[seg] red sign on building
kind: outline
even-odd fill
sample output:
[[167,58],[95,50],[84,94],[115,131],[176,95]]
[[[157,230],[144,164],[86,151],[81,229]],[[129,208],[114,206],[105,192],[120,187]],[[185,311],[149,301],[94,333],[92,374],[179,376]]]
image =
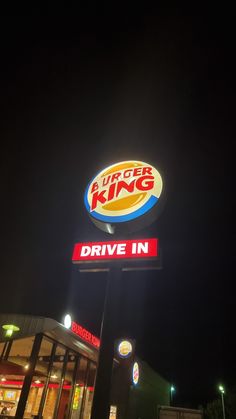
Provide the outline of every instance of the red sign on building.
[[150,239],[130,240],[117,241],[101,242],[97,242],[79,243],[75,244],[72,259],[73,263],[79,263],[89,261],[94,261],[114,259],[139,259],[154,258],[158,257],[158,239],[154,238]]
[[82,339],[93,346],[97,348],[101,347],[100,346],[100,339],[95,336],[90,332],[84,328],[80,325],[73,321],[72,320],[71,327],[71,331],[73,332],[77,335]]

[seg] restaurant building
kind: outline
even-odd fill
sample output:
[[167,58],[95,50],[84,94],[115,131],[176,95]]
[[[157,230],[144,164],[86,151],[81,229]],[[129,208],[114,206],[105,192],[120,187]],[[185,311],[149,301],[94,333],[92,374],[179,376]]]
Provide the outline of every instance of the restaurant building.
[[[63,419],[67,418],[76,419],[90,419],[100,342],[98,338],[81,326],[74,322],[66,327],[53,319],[40,317],[10,314],[1,314],[0,319],[0,417]],[[146,363],[135,358],[136,363],[139,367],[134,371],[130,361],[123,362],[116,353],[114,360],[111,394],[111,419],[151,419],[156,417],[157,405],[162,404],[169,405],[169,383],[152,370]]]

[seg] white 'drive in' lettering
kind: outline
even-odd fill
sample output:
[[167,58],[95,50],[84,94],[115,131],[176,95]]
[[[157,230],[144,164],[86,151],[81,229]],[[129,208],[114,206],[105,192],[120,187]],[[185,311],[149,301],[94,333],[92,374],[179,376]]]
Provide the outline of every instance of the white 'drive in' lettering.
[[118,243],[120,244],[116,244],[110,245],[111,244],[95,245],[90,246],[86,245],[82,246],[80,256],[82,257],[95,256],[114,255],[115,254],[120,255],[124,255],[126,252],[126,243]]
[[135,254],[148,253],[149,248],[148,243],[149,242],[143,242],[145,243],[139,242],[137,243],[133,243],[132,246],[132,254]]

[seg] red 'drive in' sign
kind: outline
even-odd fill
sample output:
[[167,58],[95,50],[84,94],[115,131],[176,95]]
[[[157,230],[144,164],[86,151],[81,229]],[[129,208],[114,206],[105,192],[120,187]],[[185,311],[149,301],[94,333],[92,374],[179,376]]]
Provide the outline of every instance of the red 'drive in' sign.
[[93,261],[113,259],[126,259],[149,258],[153,258],[158,257],[158,239],[154,238],[150,239],[132,240],[100,242],[79,243],[75,244],[72,259],[73,263],[80,263],[84,261]]

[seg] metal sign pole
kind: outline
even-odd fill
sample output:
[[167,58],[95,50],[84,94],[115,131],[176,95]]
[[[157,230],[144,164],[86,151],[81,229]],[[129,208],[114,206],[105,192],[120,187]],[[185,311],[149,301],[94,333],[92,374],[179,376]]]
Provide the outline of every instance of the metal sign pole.
[[101,332],[101,345],[99,353],[99,359],[97,369],[93,402],[92,406],[91,419],[109,419],[110,411],[110,400],[111,382],[114,353],[114,342],[116,338],[118,321],[120,314],[121,292],[121,279],[122,273],[120,264],[114,264],[110,269],[108,274],[105,300]]

